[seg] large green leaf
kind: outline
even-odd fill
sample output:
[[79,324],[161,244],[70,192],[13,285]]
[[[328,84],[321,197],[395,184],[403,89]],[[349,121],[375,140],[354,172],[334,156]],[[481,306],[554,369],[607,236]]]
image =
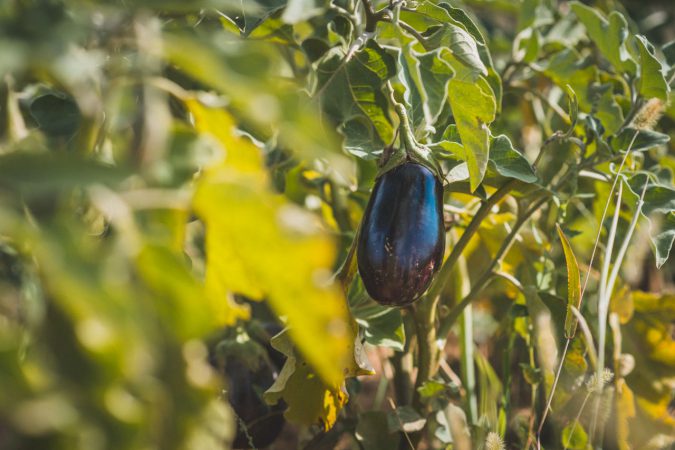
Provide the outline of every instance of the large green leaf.
[[448,86],[448,93],[454,117],[463,147],[462,159],[467,162],[470,178],[470,186],[472,191],[476,190],[482,181],[487,169],[489,154],[489,132],[488,125],[494,120],[496,112],[496,104],[494,95],[486,82],[478,83],[463,81],[453,77]]
[[[369,143],[361,140],[366,147],[361,148],[362,153],[371,154],[393,141],[394,131],[388,114],[389,106],[388,101],[382,90],[383,84],[396,73],[395,59],[371,39],[362,50],[353,55],[352,59],[347,61],[342,51],[338,47],[329,51],[317,67],[317,83],[315,95],[319,95],[324,110],[336,124],[343,124],[359,117],[365,118],[370,126],[372,139]],[[350,141],[348,149],[353,151],[355,145]]]
[[517,179],[526,183],[534,183],[538,179],[532,167],[525,157],[518,151],[513,146],[509,138],[503,134],[492,138],[489,153],[489,159],[490,167],[502,176]]
[[641,95],[646,98],[658,98],[664,101],[668,101],[669,86],[664,76],[664,69],[661,63],[657,58],[653,47],[644,36],[636,35],[635,41],[639,50],[640,65],[639,70],[638,88]]
[[571,7],[573,11],[586,28],[590,37],[604,55],[617,70],[634,74],[636,71],[636,65],[628,51],[626,45],[628,34],[628,28],[627,23],[622,14],[616,11],[612,11],[606,19],[597,9],[590,7],[578,2],[572,2]]
[[450,66],[440,55],[442,49],[424,53],[417,53],[412,50],[410,45],[403,47],[399,57],[399,63],[407,91],[406,99],[415,130],[422,126],[424,132],[434,125],[447,99],[447,86],[449,79],[453,77],[454,72]]
[[[465,74],[475,79],[480,75],[488,75],[487,68],[481,59],[475,39],[466,31],[461,27],[451,24],[446,23],[427,38],[425,46],[428,50],[439,48],[447,48],[450,52],[454,59],[447,59],[456,71],[460,77]],[[452,64],[455,58],[460,64]]]

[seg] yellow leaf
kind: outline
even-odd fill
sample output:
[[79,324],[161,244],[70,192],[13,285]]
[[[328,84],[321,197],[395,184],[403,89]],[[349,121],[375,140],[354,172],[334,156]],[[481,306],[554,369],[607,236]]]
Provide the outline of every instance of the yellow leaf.
[[568,280],[567,284],[568,290],[567,310],[565,320],[565,335],[567,339],[572,339],[575,335],[578,324],[578,320],[572,312],[572,305],[579,310],[581,303],[581,292],[580,273],[576,257],[568,240],[560,226],[556,223],[556,228],[561,241],[566,262]]
[[[208,108],[196,99],[186,99],[185,104],[193,116],[195,127],[198,131],[214,138],[224,151],[224,167],[235,169],[237,175],[246,175],[255,177],[257,182],[265,182],[265,173],[263,169],[263,159],[260,149],[253,144],[250,140],[236,134],[236,127],[233,118],[224,109]],[[220,171],[223,167],[218,167]]]
[[206,225],[206,294],[210,301],[221,305],[219,320],[229,323],[246,316],[247,312],[226,303],[229,294],[238,293],[254,299],[265,298],[278,315],[286,317],[291,329],[290,333],[303,355],[326,383],[335,384],[344,378],[343,368],[348,366],[351,357],[349,313],[346,300],[339,286],[331,281],[331,271],[336,255],[335,241],[322,227],[317,217],[287,201],[269,189],[260,151],[251,141],[236,134],[231,117],[223,110],[209,109],[191,100],[188,105],[195,118],[195,127],[213,136],[224,149],[225,157],[223,163],[207,168],[197,183],[192,207]]
[[348,399],[344,384],[345,378],[374,373],[365,360],[361,359],[362,351],[360,340],[355,338],[354,345],[350,346],[355,357],[344,371],[342,379],[335,383],[324,383],[301,357],[297,355],[291,342],[286,330],[273,338],[272,346],[287,356],[285,364],[275,382],[264,394],[267,403],[275,404],[282,398],[288,406],[285,416],[291,422],[306,425],[320,425],[323,430],[329,430],[335,422],[339,412]]
[[632,390],[628,387],[623,379],[620,379],[617,386],[616,411],[616,424],[618,443],[620,450],[626,450],[630,449],[629,436],[630,429],[629,426],[629,420],[634,418],[636,415],[634,396]]

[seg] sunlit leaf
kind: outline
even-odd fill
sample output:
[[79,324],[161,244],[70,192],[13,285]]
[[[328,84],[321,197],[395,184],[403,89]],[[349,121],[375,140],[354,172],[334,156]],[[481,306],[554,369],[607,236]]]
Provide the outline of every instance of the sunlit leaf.
[[[472,36],[461,27],[451,24],[444,24],[442,27],[428,38],[426,48],[430,50],[443,47],[449,49],[451,54],[463,65],[468,69],[468,73],[475,78],[480,74],[487,75],[487,68],[480,58],[476,42]],[[454,69],[461,69],[456,64]]]
[[481,182],[487,169],[489,154],[489,132],[488,125],[494,120],[496,111],[496,104],[491,90],[482,88],[480,84],[462,81],[454,78],[449,81],[448,92],[451,106],[464,149],[463,159],[467,162],[470,178],[471,191],[475,191]]
[[562,439],[562,445],[566,448],[573,450],[584,450],[587,448],[588,436],[582,425],[577,421],[573,421],[563,428],[561,439]]
[[627,72],[633,74],[636,70],[636,65],[629,53],[626,47],[626,43],[628,34],[628,27],[625,19],[622,14],[616,11],[612,11],[606,19],[597,9],[590,7],[578,2],[571,2],[571,9],[585,26],[590,37],[604,55],[614,66],[618,70]]
[[662,64],[655,56],[653,47],[644,36],[636,35],[635,41],[639,50],[640,60],[640,76],[638,82],[638,87],[640,94],[646,98],[658,98],[664,101],[668,101],[669,86],[664,76]]
[[578,322],[572,311],[572,306],[580,309],[581,297],[581,287],[579,267],[573,250],[567,238],[561,228],[557,226],[557,230],[564,252],[567,268],[567,287],[568,291],[567,306],[567,310],[565,320],[565,335],[568,339],[572,339],[575,335]]
[[[343,375],[334,383],[325,383],[302,357],[296,351],[287,333],[283,332],[272,339],[272,346],[287,356],[284,367],[272,386],[266,391],[264,395],[267,402],[273,404],[282,399],[287,403],[288,409],[284,414],[287,419],[295,423],[307,425],[320,425],[323,430],[329,430],[334,424],[340,411],[347,401],[348,396],[344,386],[344,378],[373,373],[370,369],[364,367],[353,357],[350,365],[344,369]],[[355,346],[349,346],[358,354],[362,352],[360,343],[356,342]]]
[[509,138],[503,134],[492,138],[489,153],[489,161],[491,169],[496,171],[502,176],[516,179],[528,183],[533,183],[537,181],[537,178],[532,167],[524,156],[514,148]]
[[193,208],[206,224],[206,294],[210,302],[221,305],[219,319],[230,324],[239,317],[247,317],[241,307],[234,307],[225,300],[234,292],[258,299],[265,298],[280,316],[286,316],[292,329],[291,334],[307,359],[327,383],[335,383],[343,377],[342,370],[353,356],[349,351],[349,314],[346,302],[339,287],[330,281],[330,271],[336,255],[335,243],[321,228],[317,218],[270,191],[262,165],[255,166],[261,159],[261,153],[248,139],[235,135],[232,122],[223,110],[199,109],[194,102],[187,105],[199,112],[195,117],[197,128],[215,138],[225,151],[223,163],[209,168],[198,182]]

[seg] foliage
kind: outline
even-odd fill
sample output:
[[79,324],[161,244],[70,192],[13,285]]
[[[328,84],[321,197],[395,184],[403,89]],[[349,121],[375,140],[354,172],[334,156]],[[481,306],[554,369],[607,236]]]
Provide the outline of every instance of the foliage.
[[[235,415],[218,391],[231,388],[208,363],[221,332],[235,331],[230,350],[255,367],[260,356],[238,340],[257,333],[263,322],[279,321],[287,327],[270,344],[286,356],[284,367],[263,397],[270,403],[284,402],[294,445],[309,448],[388,448],[396,446],[438,448],[663,448],[675,441],[671,403],[674,390],[673,286],[663,280],[674,272],[668,260],[675,239],[674,128],[675,45],[630,15],[645,12],[613,1],[594,4],[549,1],[249,0],[156,1],[10,0],[0,5],[0,386],[0,449],[103,448],[229,448],[235,433]],[[442,268],[424,297],[408,309],[385,308],[369,298],[355,269],[354,241],[375,177],[404,158],[404,150],[443,175],[448,246]]]

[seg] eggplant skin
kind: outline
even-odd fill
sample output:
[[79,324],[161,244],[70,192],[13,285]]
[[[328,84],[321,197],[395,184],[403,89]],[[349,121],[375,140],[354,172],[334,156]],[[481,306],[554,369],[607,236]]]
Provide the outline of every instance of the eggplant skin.
[[384,305],[401,307],[411,304],[425,292],[442,263],[445,245],[445,231],[443,217],[443,186],[431,170],[417,163],[407,162],[385,173],[377,180],[362,220],[357,246],[358,269],[367,292],[377,302]]

